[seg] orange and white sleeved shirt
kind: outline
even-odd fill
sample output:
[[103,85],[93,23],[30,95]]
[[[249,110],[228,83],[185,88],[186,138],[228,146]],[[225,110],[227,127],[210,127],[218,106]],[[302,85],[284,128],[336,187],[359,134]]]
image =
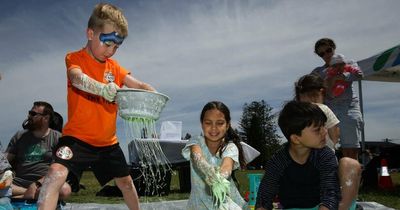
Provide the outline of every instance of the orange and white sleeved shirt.
[[[98,147],[114,145],[118,142],[116,132],[117,104],[109,102],[102,97],[82,91],[74,87],[68,78],[67,84],[68,121],[63,129],[63,136],[72,136],[91,145]],[[122,67],[115,61],[111,59],[107,59],[104,63],[100,63],[90,56],[84,48],[79,51],[70,53],[66,55],[66,66],[68,71],[74,68],[78,68],[91,78],[103,83],[107,83],[112,81],[120,87],[122,87],[125,76],[131,73]]]

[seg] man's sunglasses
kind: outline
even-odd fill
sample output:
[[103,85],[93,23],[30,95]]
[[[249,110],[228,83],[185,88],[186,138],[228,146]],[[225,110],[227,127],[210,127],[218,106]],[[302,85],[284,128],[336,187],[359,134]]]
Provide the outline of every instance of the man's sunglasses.
[[321,52],[317,52],[317,54],[319,57],[323,57],[324,55],[328,53],[332,53],[333,52],[333,48],[330,48],[326,49],[327,50]]
[[28,113],[29,115],[33,117],[37,115],[45,116],[47,114],[40,113],[30,110]]

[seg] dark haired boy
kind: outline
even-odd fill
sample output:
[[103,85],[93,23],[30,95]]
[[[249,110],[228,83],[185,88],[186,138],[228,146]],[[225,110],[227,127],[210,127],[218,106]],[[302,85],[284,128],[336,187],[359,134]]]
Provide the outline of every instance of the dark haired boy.
[[299,208],[306,208],[323,210],[330,209],[328,210],[338,209],[338,204],[340,200],[340,190],[337,173],[338,165],[336,158],[332,150],[326,147],[326,135],[327,131],[324,127],[327,118],[321,109],[316,105],[308,102],[290,101],[284,107],[280,114],[278,122],[280,128],[288,141],[267,163],[265,170],[265,174],[260,184],[256,204],[256,209],[260,210],[267,209],[273,209],[273,200],[277,195],[284,209]]

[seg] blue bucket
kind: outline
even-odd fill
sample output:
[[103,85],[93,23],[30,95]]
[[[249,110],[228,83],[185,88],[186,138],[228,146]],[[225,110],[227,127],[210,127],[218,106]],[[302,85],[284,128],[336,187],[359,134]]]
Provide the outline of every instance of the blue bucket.
[[38,209],[36,201],[35,203],[31,203],[20,201],[22,202],[11,202],[12,205],[14,209],[23,210],[36,210]]
[[247,174],[249,181],[249,200],[248,204],[249,206],[253,206],[255,205],[258,191],[259,185],[263,176],[263,174],[261,173],[256,173],[254,174]]
[[[38,208],[37,201],[35,200],[31,200],[17,199],[13,199],[11,202],[11,204],[14,210],[37,210]],[[58,201],[56,209],[58,210],[62,210],[63,209],[63,205],[65,205],[66,204],[62,204],[62,201]]]

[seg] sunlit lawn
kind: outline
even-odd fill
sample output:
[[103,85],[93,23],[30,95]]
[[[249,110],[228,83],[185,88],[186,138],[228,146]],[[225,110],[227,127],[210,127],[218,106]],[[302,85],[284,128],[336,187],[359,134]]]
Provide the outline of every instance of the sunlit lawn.
[[[94,176],[92,172],[87,171],[82,174],[81,184],[85,186],[86,189],[82,189],[77,193],[73,193],[71,197],[65,201],[67,202],[76,203],[110,203],[108,204],[115,203],[122,203],[124,202],[122,197],[104,197],[96,196],[96,194],[101,188],[101,187]],[[188,199],[190,193],[179,193],[179,179],[177,174],[171,176],[172,178],[170,188],[170,193],[166,196],[144,196],[140,197],[140,202],[150,202],[172,200],[177,200]],[[109,185],[114,185],[114,183],[110,181]]]
[[[65,202],[80,203],[122,203],[123,199],[120,197],[98,197],[94,195],[98,192],[101,188],[94,176],[92,172],[84,172],[81,182],[86,188],[77,193],[75,193]],[[391,175],[393,182],[396,186],[394,191],[374,190],[368,190],[370,191],[362,190],[360,192],[359,199],[362,201],[371,201],[376,202],[389,207],[396,209],[400,209],[400,173],[392,173]],[[144,196],[140,198],[140,202],[153,202],[157,201],[178,200],[187,199],[190,195],[187,193],[179,193],[179,179],[177,173],[171,177],[172,178],[169,195],[165,196]],[[249,187],[247,176],[248,171],[239,171],[236,175],[239,185],[239,190],[243,195]],[[255,172],[258,173],[261,171],[249,171],[253,173]],[[114,183],[110,183],[111,185]]]
[[400,209],[400,172],[396,172],[398,173],[391,173],[391,177],[395,187],[396,188],[392,191],[378,190],[361,190],[359,197],[360,200],[365,201],[373,201],[395,209]]

